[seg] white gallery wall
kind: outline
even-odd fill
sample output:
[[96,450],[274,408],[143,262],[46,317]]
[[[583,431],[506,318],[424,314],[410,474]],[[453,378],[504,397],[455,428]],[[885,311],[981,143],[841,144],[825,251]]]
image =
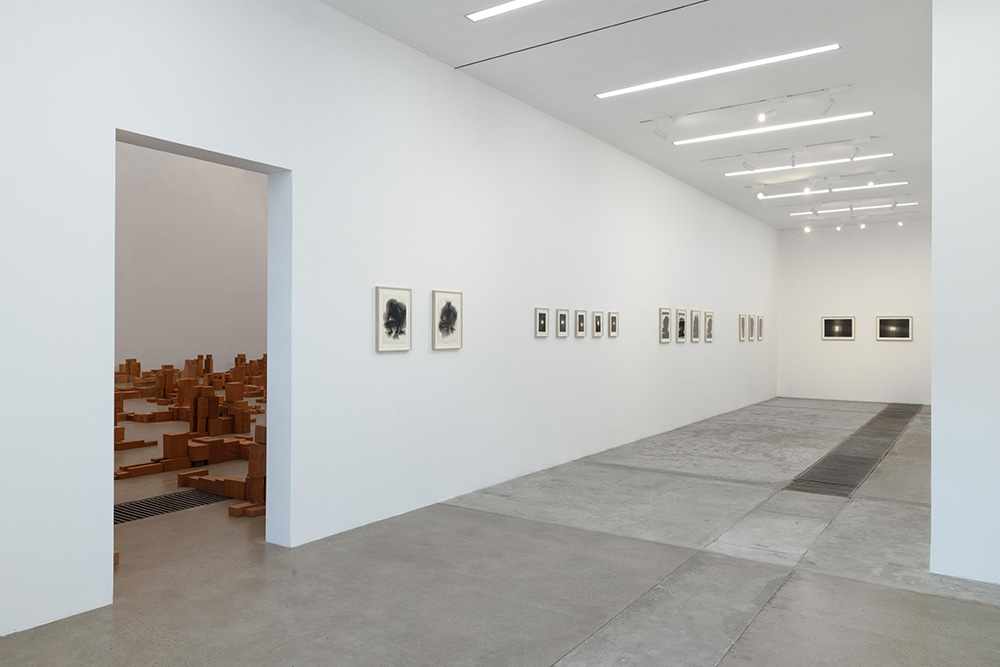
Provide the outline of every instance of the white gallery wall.
[[[885,222],[869,221],[864,231],[856,224],[844,225],[839,233],[833,227],[821,227],[808,234],[800,230],[787,230],[779,233],[778,272],[778,324],[771,329],[778,341],[778,395],[791,397],[930,404],[931,400],[931,228],[930,222],[907,222],[900,228],[895,219]],[[876,318],[880,316],[913,316],[913,341],[876,341]],[[855,317],[855,340],[824,341],[821,337],[822,317],[851,317]]]
[[[738,343],[737,313],[775,314],[777,232],[531,108],[387,38],[313,0],[180,0],[56,2],[8,2],[0,29],[0,57],[19,66],[0,68],[5,123],[2,174],[7,190],[1,267],[4,289],[3,345],[10,352],[0,416],[8,426],[3,455],[19,464],[0,469],[3,548],[0,562],[0,635],[112,602],[112,401],[108,374],[118,355],[114,347],[116,129],[125,130],[288,169],[268,184],[290,202],[291,229],[278,230],[271,210],[268,300],[271,348],[291,342],[271,372],[288,383],[269,392],[269,541],[290,547],[776,395],[776,342]],[[621,335],[618,339],[533,338],[534,307],[620,311]],[[375,354],[374,286],[412,287],[414,348],[407,353]],[[465,294],[464,349],[430,350],[430,292],[434,289],[460,290]],[[716,342],[661,345],[656,341],[658,307],[714,310]],[[57,420],[39,397],[53,392],[53,377],[76,393]],[[46,494],[38,495],[32,470],[46,473]]]
[[1000,4],[986,0],[934,1],[933,186],[934,243],[933,260],[933,304],[935,315],[933,351],[934,401],[933,409],[931,570],[939,573],[1000,583],[1000,532],[997,528],[1000,497],[1000,353],[991,333],[1000,329],[1000,303],[996,295],[1000,282],[1000,263],[997,258],[1000,236],[995,213],[994,157],[1000,149],[1000,134],[993,113],[1000,103],[1000,90],[982,79],[982,65],[997,62],[996,34],[1000,27]]
[[229,368],[237,352],[256,359],[266,352],[267,230],[267,175],[124,143],[116,143],[115,318],[115,364],[132,357],[140,361],[146,371],[168,363],[183,368],[183,361],[201,354],[212,354],[218,371]]

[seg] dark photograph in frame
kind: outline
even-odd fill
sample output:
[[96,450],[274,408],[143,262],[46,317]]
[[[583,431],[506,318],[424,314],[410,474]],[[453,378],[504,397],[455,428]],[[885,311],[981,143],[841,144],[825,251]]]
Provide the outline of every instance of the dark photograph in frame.
[[876,329],[878,341],[913,341],[912,323],[913,316],[878,316]]
[[616,311],[608,311],[607,331],[608,337],[618,337],[619,333],[619,313]]
[[560,338],[568,337],[570,324],[570,314],[568,309],[558,309],[555,311],[556,323],[556,336]]
[[603,311],[594,311],[592,319],[592,337],[603,337],[604,333],[603,329],[604,325]]
[[535,337],[548,337],[549,333],[549,309],[545,308],[535,308],[535,314],[534,318],[535,322]]
[[822,336],[822,340],[855,340],[855,318],[851,316],[849,317],[823,317],[821,321],[822,326],[821,330]]
[[575,310],[574,314],[575,328],[575,337],[587,337],[587,310]]
[[757,325],[756,330],[757,341],[763,341],[763,315],[757,315],[756,318]]
[[752,342],[756,340],[756,316],[752,314],[747,314],[747,340]]
[[739,341],[744,343],[747,339],[747,314],[739,314]]

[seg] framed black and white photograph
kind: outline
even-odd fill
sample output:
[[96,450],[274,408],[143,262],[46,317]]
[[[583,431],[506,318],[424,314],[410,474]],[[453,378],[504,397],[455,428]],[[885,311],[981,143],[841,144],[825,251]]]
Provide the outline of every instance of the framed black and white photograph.
[[619,313],[614,311],[608,311],[608,320],[607,324],[609,337],[618,337],[619,333]]
[[659,339],[659,343],[670,343],[671,339],[672,320],[671,309],[667,308],[660,308],[658,321]]
[[690,339],[692,343],[701,342],[702,330],[701,310],[690,310]]
[[436,350],[456,350],[462,348],[463,340],[463,296],[461,292],[432,290],[433,323],[432,348]]
[[675,312],[675,342],[682,343],[686,341],[688,332],[687,331],[688,323],[686,310],[676,309]]
[[714,342],[714,313],[709,311],[704,311],[704,342],[709,343]]
[[912,341],[912,316],[878,316],[876,329],[878,341]]
[[752,342],[756,340],[756,316],[752,314],[747,314],[747,339]]
[[855,340],[855,317],[823,317],[821,321],[822,329],[822,340]]
[[602,337],[604,334],[603,328],[604,322],[602,311],[594,311],[592,319],[592,337]]
[[587,337],[587,310],[575,310],[574,314],[575,328],[575,337]]
[[555,311],[556,323],[556,336],[561,338],[568,337],[570,324],[569,323],[570,314],[568,309],[558,309]]
[[756,338],[758,342],[763,340],[763,315],[756,315],[756,321],[757,324],[756,329]]
[[535,322],[535,337],[548,337],[549,333],[549,309],[545,308],[535,308],[535,314],[534,318]]
[[399,288],[376,286],[376,352],[408,351],[412,348],[411,335],[412,328],[411,315],[411,290],[407,288]]
[[747,339],[747,314],[739,314],[739,341],[744,343]]

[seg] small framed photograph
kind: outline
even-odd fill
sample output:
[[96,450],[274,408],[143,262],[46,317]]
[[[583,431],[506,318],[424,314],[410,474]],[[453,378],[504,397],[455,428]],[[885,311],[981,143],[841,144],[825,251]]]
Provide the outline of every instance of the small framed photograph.
[[456,350],[462,348],[463,336],[463,296],[461,292],[433,290],[432,295],[433,321],[432,350]]
[[619,313],[615,311],[608,311],[608,337],[618,337],[619,333]]
[[535,314],[534,318],[535,322],[535,337],[548,337],[549,333],[549,309],[545,308],[535,308]]
[[756,329],[756,338],[758,342],[763,340],[763,315],[756,315],[756,321],[757,324]]
[[676,342],[681,343],[686,342],[687,338],[687,314],[686,310],[680,309],[675,309],[675,336]]
[[701,315],[701,311],[697,310],[690,310],[690,339],[692,343],[700,342],[702,333],[701,329],[702,325]]
[[748,314],[747,317],[748,328],[747,331],[747,339],[752,342],[756,340],[756,316],[752,314]]
[[709,311],[704,311],[704,342],[709,343],[714,342],[714,313]]
[[894,316],[890,317],[882,316],[877,316],[877,341],[912,341],[912,316]]
[[409,351],[411,347],[411,288],[399,288],[376,286],[376,352]]
[[747,339],[747,314],[739,314],[739,341],[744,343]]
[[670,343],[671,339],[672,320],[671,309],[667,308],[660,308],[658,321],[659,341],[661,344]]
[[592,337],[601,337],[604,335],[603,326],[604,323],[603,318],[603,311],[593,311],[592,328]]
[[575,337],[587,337],[587,310],[575,310],[574,314],[575,326]]
[[855,340],[855,319],[852,315],[851,317],[825,317],[821,319],[822,329],[822,340]]
[[568,309],[558,309],[555,311],[556,317],[556,323],[557,327],[556,332],[556,336],[561,338],[568,337],[569,333],[569,319],[570,315]]

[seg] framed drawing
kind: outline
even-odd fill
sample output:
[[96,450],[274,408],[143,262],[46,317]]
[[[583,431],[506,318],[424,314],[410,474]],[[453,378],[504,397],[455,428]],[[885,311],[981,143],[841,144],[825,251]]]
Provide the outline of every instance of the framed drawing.
[[747,339],[752,342],[756,340],[756,316],[752,314],[747,314],[747,322],[748,326],[747,331]]
[[675,336],[676,342],[681,343],[685,342],[687,338],[687,310],[677,309],[675,311]]
[[877,316],[877,341],[912,341],[912,316],[897,316],[891,317]]
[[747,339],[747,314],[739,314],[739,341],[744,343]]
[[704,311],[704,340],[706,343],[710,343],[714,341],[714,313],[709,311]]
[[607,324],[609,337],[618,337],[619,333],[619,313],[614,311],[608,311],[608,322]]
[[603,337],[603,311],[594,311],[593,314],[592,333],[593,337]]
[[432,290],[432,299],[433,317],[432,350],[456,350],[462,348],[463,338],[463,296],[461,292]]
[[756,320],[757,324],[756,331],[757,341],[763,341],[763,315],[757,315]]
[[535,337],[548,337],[549,333],[549,310],[546,308],[535,308]]
[[670,342],[671,338],[671,310],[668,308],[660,308],[658,321],[659,341],[661,344]]
[[825,317],[821,319],[822,325],[822,340],[855,340],[855,317]]
[[691,342],[700,342],[702,333],[701,329],[702,325],[701,315],[701,311],[697,310],[690,310],[690,338]]
[[569,325],[569,309],[556,309],[556,337],[568,337]]
[[575,310],[574,316],[575,322],[575,337],[587,337],[587,310]]
[[407,351],[411,350],[411,290],[407,288],[397,288],[376,286],[376,352]]

